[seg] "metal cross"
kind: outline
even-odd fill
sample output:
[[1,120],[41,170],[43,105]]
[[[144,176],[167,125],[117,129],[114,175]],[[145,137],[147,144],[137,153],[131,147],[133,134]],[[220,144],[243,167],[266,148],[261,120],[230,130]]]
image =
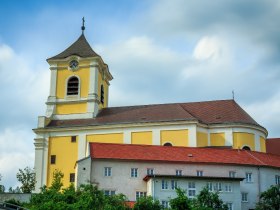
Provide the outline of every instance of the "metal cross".
[[82,28],[82,33],[84,33],[85,27],[84,25],[85,21],[84,16],[82,19],[82,25],[81,30]]

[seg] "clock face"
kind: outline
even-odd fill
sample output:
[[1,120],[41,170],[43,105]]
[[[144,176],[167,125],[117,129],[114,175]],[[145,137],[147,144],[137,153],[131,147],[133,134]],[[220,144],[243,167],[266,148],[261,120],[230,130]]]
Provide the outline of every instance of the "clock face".
[[77,69],[79,64],[77,60],[74,60],[70,61],[69,65],[70,69],[74,70]]

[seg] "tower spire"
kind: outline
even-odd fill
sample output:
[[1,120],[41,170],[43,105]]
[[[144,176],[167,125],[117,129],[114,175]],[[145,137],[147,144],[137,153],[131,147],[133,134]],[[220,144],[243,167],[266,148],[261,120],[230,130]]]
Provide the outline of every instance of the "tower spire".
[[82,25],[81,30],[82,28],[82,34],[84,34],[85,26],[84,27],[85,20],[83,16],[82,21]]

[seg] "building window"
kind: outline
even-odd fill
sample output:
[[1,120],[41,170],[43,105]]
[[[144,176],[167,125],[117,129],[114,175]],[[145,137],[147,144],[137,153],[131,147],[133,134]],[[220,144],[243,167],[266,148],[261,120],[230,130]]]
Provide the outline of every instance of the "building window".
[[76,142],[76,136],[71,136],[71,142],[74,143]]
[[279,175],[275,175],[275,183],[278,185],[280,185],[280,176]]
[[168,189],[168,181],[166,180],[162,180],[162,189],[164,190]]
[[174,190],[178,187],[177,182],[176,180],[171,180],[171,189]]
[[214,191],[216,191],[221,192],[222,190],[222,183],[215,183],[214,186]]
[[248,202],[248,193],[242,193],[241,196],[241,201],[244,202]]
[[229,171],[229,177],[234,178],[236,177],[236,172],[234,171]]
[[207,188],[211,193],[213,190],[213,186],[212,182],[208,182],[207,184]]
[[112,168],[110,167],[104,167],[104,176],[109,177],[112,175]]
[[248,146],[244,146],[242,149],[244,150],[251,151],[251,148]]
[[147,175],[154,175],[154,169],[152,168],[147,168]]
[[197,174],[197,176],[203,176],[203,171],[199,171],[198,169]]
[[50,160],[51,164],[55,164],[56,162],[56,155],[51,155],[51,162]]
[[227,203],[228,210],[233,210],[233,204],[231,203]]
[[69,177],[70,182],[75,182],[75,173],[70,173],[70,179]]
[[176,170],[176,176],[182,176],[182,170]]
[[232,184],[230,183],[225,183],[224,186],[225,192],[232,192]]
[[138,168],[131,168],[131,177],[137,177],[138,175]]
[[162,200],[161,203],[162,207],[165,209],[169,208],[169,202],[165,200]]
[[136,200],[137,200],[142,197],[146,197],[147,192],[146,194],[146,192],[136,191]]
[[252,173],[246,173],[245,176],[245,181],[248,183],[253,182],[252,177]]
[[170,143],[168,142],[163,145],[164,146],[174,146]]
[[101,85],[100,99],[100,100],[103,105],[104,103],[104,87],[105,86]]
[[74,76],[72,77],[68,80],[67,87],[67,95],[78,95],[79,89],[79,81],[77,77]]
[[189,198],[191,198],[195,197],[196,193],[195,182],[189,182],[188,185],[188,194]]
[[114,190],[104,190],[104,194],[107,196],[111,196],[116,194],[116,191]]

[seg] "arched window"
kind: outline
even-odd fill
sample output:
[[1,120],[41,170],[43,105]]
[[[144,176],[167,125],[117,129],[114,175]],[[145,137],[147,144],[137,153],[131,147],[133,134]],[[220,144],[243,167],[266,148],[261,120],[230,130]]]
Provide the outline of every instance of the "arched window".
[[103,105],[104,103],[104,89],[103,85],[101,85],[100,96],[100,100]]
[[164,146],[174,146],[170,143],[168,142],[163,145]]
[[78,95],[79,91],[79,79],[76,77],[75,76],[71,77],[68,81],[67,86],[67,95]]
[[250,147],[249,146],[245,146],[241,149],[251,151]]

